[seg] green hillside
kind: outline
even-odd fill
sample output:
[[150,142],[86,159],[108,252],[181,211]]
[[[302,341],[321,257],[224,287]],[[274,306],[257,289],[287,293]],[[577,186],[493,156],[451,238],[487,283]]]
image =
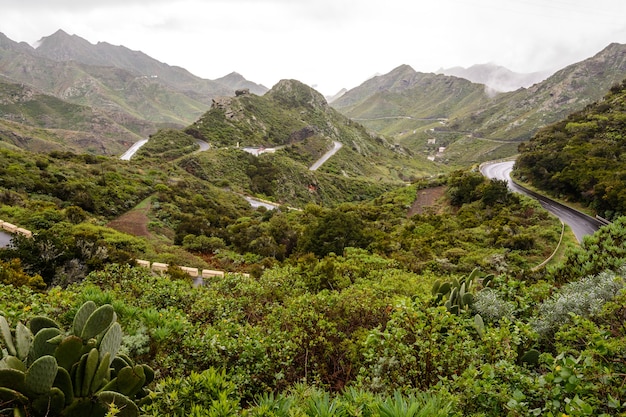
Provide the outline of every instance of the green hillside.
[[[133,161],[56,152],[48,155],[0,150],[0,217],[33,230],[35,237],[14,239],[14,247],[0,250],[0,314],[6,319],[0,343],[6,352],[0,370],[4,409],[36,415],[63,415],[75,408],[124,406],[125,415],[217,414],[230,415],[326,415],[329,409],[373,416],[405,415],[419,412],[429,416],[500,416],[513,410],[520,415],[611,415],[622,409],[624,365],[619,359],[626,340],[620,316],[625,304],[623,292],[624,223],[622,219],[544,269],[531,270],[550,255],[559,240],[562,226],[535,202],[509,192],[504,182],[488,181],[475,172],[460,171],[433,181],[416,183],[363,202],[326,207],[310,204],[302,210],[252,210],[237,194],[213,187],[176,167],[178,158],[166,163],[148,155]],[[78,366],[68,377],[32,391],[33,382],[11,383],[45,361],[48,368],[83,360],[53,345],[43,352],[39,341],[50,332],[88,347],[84,362],[100,363],[99,351],[117,356],[109,374],[79,391],[72,390],[96,369]],[[110,312],[105,327],[116,321],[121,329],[118,344],[72,336],[92,324],[76,324],[85,303],[92,302],[91,314]],[[102,226],[109,218],[145,207],[149,215],[149,236],[131,236]],[[224,270],[225,277],[207,279],[198,289],[177,265]],[[31,348],[12,349],[5,340],[29,329],[36,334]],[[437,202],[422,202],[421,214],[407,216],[410,207],[432,189],[446,189]],[[133,265],[136,258],[172,264],[163,275]],[[164,132],[153,145],[163,143],[173,132]],[[179,133],[177,145],[188,146],[188,140]],[[54,397],[52,409],[41,400]],[[97,391],[104,386],[115,393]]]
[[601,98],[610,87],[626,78],[625,45],[612,44],[592,57],[562,69],[547,79],[530,87],[507,93],[493,94],[481,84],[474,84],[459,78],[440,75],[418,73],[406,65],[399,67],[387,74],[373,78],[354,88],[332,103],[333,107],[375,131],[399,143],[414,152],[429,156],[442,163],[454,166],[466,166],[479,162],[515,155],[518,143],[528,139],[540,128],[555,122]]
[[0,121],[2,142],[26,149],[45,152],[56,150],[69,150],[77,152],[88,152],[98,154],[116,154],[123,151],[130,144],[142,137],[137,133],[146,128],[145,122],[126,116],[124,125],[120,124],[113,118],[90,107],[71,103],[23,85],[0,80]]
[[[215,184],[228,184],[240,191],[269,197],[278,202],[301,205],[307,202],[334,204],[340,201],[362,200],[421,176],[443,171],[438,166],[421,157],[415,157],[401,147],[391,143],[380,136],[371,134],[361,126],[329,107],[322,95],[296,80],[283,80],[262,97],[251,94],[215,99],[213,107],[197,121],[185,129],[185,133],[209,143],[212,149],[184,158],[179,165],[198,176]],[[333,147],[333,140],[345,145],[315,173],[308,170],[314,162]],[[263,154],[257,157],[245,152],[244,147],[276,148],[275,152]]]
[[626,178],[622,173],[626,171],[626,164],[624,160],[626,153],[626,82],[623,82],[612,87],[603,100],[589,105],[582,111],[570,115],[565,119],[541,130],[528,142],[519,146],[520,155],[516,164],[516,176],[553,195],[581,203],[587,206],[603,217],[612,219],[626,214]]

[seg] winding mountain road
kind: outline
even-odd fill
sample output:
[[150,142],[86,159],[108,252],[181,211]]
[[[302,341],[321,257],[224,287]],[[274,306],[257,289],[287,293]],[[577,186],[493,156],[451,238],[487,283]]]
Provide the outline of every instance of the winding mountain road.
[[[132,145],[125,153],[120,156],[120,160],[124,160],[129,161],[139,149],[147,143],[149,139],[142,139]],[[196,143],[199,145],[199,149],[196,152],[206,151],[210,149],[210,144],[202,140],[196,139]]]
[[329,151],[327,152],[308,169],[311,171],[315,171],[322,165],[331,157],[338,151],[342,148],[343,145],[339,142],[335,141],[333,141],[333,148]]
[[564,205],[532,191],[521,186],[512,181],[510,174],[516,161],[507,161],[503,162],[488,163],[481,165],[480,171],[486,178],[503,180],[507,181],[509,187],[512,191],[527,195],[538,200],[541,205],[548,211],[556,216],[571,228],[579,242],[582,242],[584,236],[593,234],[604,224],[598,220],[579,211]]

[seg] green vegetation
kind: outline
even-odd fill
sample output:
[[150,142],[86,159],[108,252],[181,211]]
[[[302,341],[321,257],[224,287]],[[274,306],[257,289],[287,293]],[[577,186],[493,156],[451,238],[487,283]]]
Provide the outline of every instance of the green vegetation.
[[[626,76],[623,58],[624,45],[614,43],[593,57],[563,69],[538,84],[506,93],[495,94],[486,90],[484,86],[455,77],[417,72],[407,65],[403,65],[384,75],[371,78],[334,101],[331,106],[376,132],[395,141],[416,154],[424,154],[435,157],[437,162],[454,167],[462,167],[486,161],[515,155],[517,146],[521,141],[529,139],[542,127],[556,122],[602,98],[613,84],[620,83]],[[436,154],[439,147],[446,147],[443,155]]]
[[624,176],[620,174],[626,168],[623,156],[626,149],[624,134],[626,130],[626,81],[614,86],[604,100],[586,107],[583,111],[570,115],[567,119],[552,125],[542,130],[530,141],[519,146],[520,154],[516,164],[516,174],[521,179],[554,195],[585,204],[601,216],[614,219],[626,213],[626,185]]
[[0,362],[0,393],[2,400],[3,413],[12,409],[14,415],[59,416],[105,416],[110,409],[123,410],[119,415],[131,417],[139,415],[138,401],[149,396],[144,386],[154,380],[154,371],[146,365],[136,365],[128,356],[118,353],[122,342],[122,330],[112,306],[108,303],[99,307],[92,301],[87,301],[77,311],[70,332],[64,332],[55,321],[47,317],[37,316],[30,319],[28,328],[19,321],[13,333],[5,316],[0,316],[0,341],[6,352]]
[[[145,387],[146,401],[135,400],[141,412],[148,415],[214,415],[325,415],[329,412],[376,416],[399,415],[562,415],[617,415],[626,393],[620,383],[624,369],[621,361],[615,361],[626,342],[620,315],[624,307],[623,270],[575,278],[561,289],[551,286],[559,273],[545,269],[541,276],[502,272],[489,279],[474,272],[466,276],[428,271],[417,274],[406,270],[401,263],[361,249],[345,248],[343,255],[305,256],[266,268],[258,278],[233,273],[195,289],[188,281],[156,275],[145,269],[112,264],[63,290],[54,288],[38,293],[26,287],[0,286],[0,309],[13,327],[28,322],[34,334],[56,330],[34,330],[35,316],[44,315],[82,335],[86,333],[71,322],[83,316],[84,302],[113,306],[120,325],[125,329],[118,357],[133,357],[155,369],[155,381]],[[439,278],[456,280],[473,294],[475,300],[453,314],[430,293],[433,282]],[[622,258],[601,250],[589,262],[600,267]],[[26,407],[35,406],[35,397],[13,395]],[[625,227],[615,224],[602,233],[616,234]],[[568,253],[568,259],[581,257],[579,252]],[[478,325],[476,313],[485,318]]]
[[192,153],[200,148],[194,138],[180,131],[169,129],[164,129],[151,136],[146,144],[138,150],[134,157],[135,159],[143,157],[152,157],[157,158],[162,161],[170,161]]
[[[546,267],[535,268],[552,254],[561,237],[562,225],[533,200],[510,192],[505,181],[487,180],[472,168],[417,180],[433,166],[338,114],[315,91],[296,81],[282,81],[263,97],[246,94],[220,101],[196,123],[182,131],[171,129],[156,132],[132,161],[60,151],[34,154],[7,146],[0,149],[0,218],[33,231],[33,238],[16,236],[0,255],[0,415],[15,416],[364,416],[608,416],[626,414],[624,307],[626,222],[616,199],[605,201],[616,220],[576,247],[571,245]],[[585,141],[613,138],[614,163],[619,161],[623,84],[608,96],[601,119],[588,107],[584,120],[574,115],[562,126],[592,158],[601,157]],[[182,266],[225,270],[224,276],[203,279],[202,286],[183,271]],[[252,209],[241,194],[249,194],[283,203],[278,210]],[[307,167],[338,140],[344,145],[318,172]],[[240,145],[286,145],[272,153],[255,156],[236,148]],[[137,259],[169,263],[161,274],[135,265]],[[549,157],[568,156],[575,144],[549,151]],[[197,139],[209,140],[211,149],[197,153]],[[543,132],[526,147],[545,139]],[[437,111],[448,109],[449,103],[441,102]]]

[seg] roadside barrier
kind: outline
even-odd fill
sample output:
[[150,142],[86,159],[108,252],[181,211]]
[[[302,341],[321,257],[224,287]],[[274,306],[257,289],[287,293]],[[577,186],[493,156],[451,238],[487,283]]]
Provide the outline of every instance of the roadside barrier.
[[32,232],[26,229],[17,226],[8,222],[1,220],[0,221],[0,228],[6,232],[9,233],[22,235],[28,238],[32,238]]
[[[184,266],[178,266],[182,271],[186,273],[191,277],[199,281],[205,279],[218,278],[223,278],[227,272],[219,270],[202,269]],[[135,261],[138,267],[143,267],[157,273],[162,274],[166,273],[170,265],[165,263],[151,262],[146,260],[136,259]],[[242,273],[243,276],[248,277],[251,276],[246,273]]]

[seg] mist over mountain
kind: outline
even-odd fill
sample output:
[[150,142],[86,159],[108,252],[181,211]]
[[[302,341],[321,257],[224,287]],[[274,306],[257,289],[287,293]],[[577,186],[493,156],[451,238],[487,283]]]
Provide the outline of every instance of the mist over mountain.
[[332,106],[371,129],[394,140],[415,152],[424,153],[443,162],[463,165],[514,155],[517,151],[518,143],[529,138],[540,128],[563,118],[602,98],[611,87],[626,78],[626,45],[613,43],[590,58],[562,69],[546,79],[527,88],[520,88],[514,91],[494,94],[484,84],[474,83],[459,77],[440,74],[417,73],[408,65],[399,66],[387,74],[367,80],[332,103]]
[[553,72],[547,71],[528,73],[516,73],[504,67],[489,63],[487,64],[478,64],[465,68],[460,66],[444,69],[439,69],[436,73],[463,78],[475,83],[483,84],[496,92],[506,92],[529,87],[548,78]]

